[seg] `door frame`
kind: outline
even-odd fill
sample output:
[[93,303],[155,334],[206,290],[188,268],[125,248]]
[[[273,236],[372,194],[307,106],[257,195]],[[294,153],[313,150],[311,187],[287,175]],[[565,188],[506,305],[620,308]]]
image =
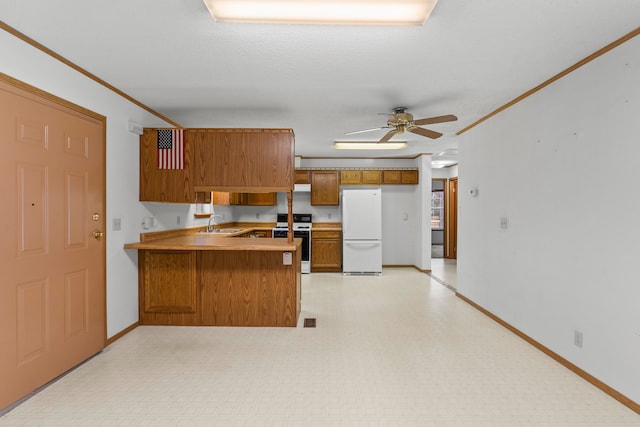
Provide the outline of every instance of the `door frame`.
[[445,249],[445,258],[450,259],[457,259],[457,244],[458,212],[458,177],[448,179],[445,184]]

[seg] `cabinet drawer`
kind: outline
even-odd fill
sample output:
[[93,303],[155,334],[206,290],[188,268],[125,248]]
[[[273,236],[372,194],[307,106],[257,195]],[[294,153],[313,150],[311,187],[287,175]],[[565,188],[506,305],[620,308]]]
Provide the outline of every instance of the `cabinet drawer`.
[[336,239],[341,237],[341,233],[340,231],[328,230],[312,230],[312,239]]

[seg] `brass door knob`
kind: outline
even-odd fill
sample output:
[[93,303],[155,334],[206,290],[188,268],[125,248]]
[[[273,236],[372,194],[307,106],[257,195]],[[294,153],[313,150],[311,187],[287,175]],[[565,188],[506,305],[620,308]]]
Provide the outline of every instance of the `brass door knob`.
[[94,230],[92,233],[94,238],[97,240],[98,240],[104,236],[104,232],[102,232],[98,230]]

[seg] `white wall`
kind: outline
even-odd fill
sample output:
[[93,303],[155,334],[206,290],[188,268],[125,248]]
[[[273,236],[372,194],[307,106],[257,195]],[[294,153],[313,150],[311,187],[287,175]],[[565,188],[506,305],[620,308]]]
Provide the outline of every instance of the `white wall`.
[[[192,206],[187,205],[167,208],[140,203],[138,199],[139,177],[139,136],[128,131],[129,120],[148,127],[165,127],[169,125],[148,112],[4,31],[0,31],[1,72],[107,117],[106,125],[107,201],[106,223],[107,281],[107,335],[111,337],[138,320],[137,289],[137,252],[123,249],[124,243],[138,240],[143,216],[156,215],[159,221],[157,229],[174,228],[177,216],[181,214],[184,225],[193,224]],[[111,231],[112,220],[117,217],[122,219],[122,231]]]
[[[640,238],[640,199],[636,188],[640,178],[640,143],[637,126],[640,115],[640,37],[637,37],[460,136],[460,179],[458,265],[458,291],[523,332],[636,402],[640,402],[640,290],[637,267]],[[574,329],[583,332],[583,349],[574,345]],[[500,217],[508,218],[508,229],[500,229]],[[473,187],[480,189],[478,197],[471,197],[468,190]]]

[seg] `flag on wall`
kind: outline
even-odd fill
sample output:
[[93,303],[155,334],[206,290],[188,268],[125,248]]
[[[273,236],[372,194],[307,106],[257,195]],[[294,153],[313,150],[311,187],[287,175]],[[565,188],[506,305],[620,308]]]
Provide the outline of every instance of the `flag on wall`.
[[157,133],[158,165],[158,169],[184,169],[184,133],[183,129],[175,129],[171,130],[158,130]]

